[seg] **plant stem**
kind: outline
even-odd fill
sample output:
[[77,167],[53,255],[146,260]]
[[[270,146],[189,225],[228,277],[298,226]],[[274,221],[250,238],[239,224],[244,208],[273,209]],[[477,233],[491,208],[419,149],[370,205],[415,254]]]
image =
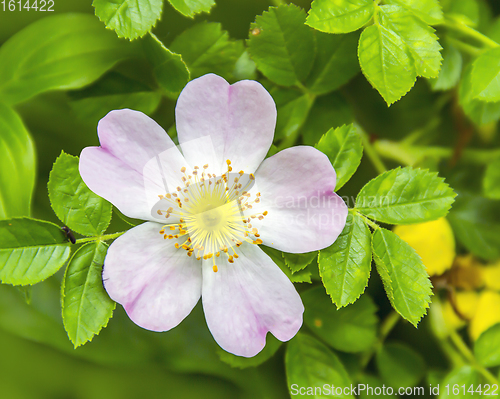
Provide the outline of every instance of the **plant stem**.
[[490,38],[467,25],[452,18],[446,17],[444,22],[444,26],[451,30],[456,31],[470,38],[474,39],[487,47],[492,48],[497,47],[500,45]]
[[369,138],[365,132],[358,126],[356,126],[359,134],[361,138],[364,149],[365,152],[373,164],[378,173],[378,174],[382,174],[388,170],[382,161],[379,155],[370,142]]
[[481,49],[450,37],[448,37],[447,40],[449,43],[459,50],[470,55],[474,57],[478,56],[481,52],[482,50]]
[[350,212],[355,214],[363,219],[365,223],[369,225],[373,230],[377,230],[381,227],[380,226],[367,217],[357,211],[356,208],[353,208],[349,210]]
[[118,237],[125,233],[125,231],[121,232],[120,232],[109,234],[92,237],[87,237],[76,240],[76,244],[80,244],[89,242],[100,241],[105,241],[117,238]]
[[469,348],[464,342],[460,336],[455,330],[450,335],[450,339],[458,350],[462,355],[469,363],[472,366],[480,373],[484,376],[486,380],[493,384],[499,384],[499,382],[495,376],[488,370],[478,363],[474,355]]

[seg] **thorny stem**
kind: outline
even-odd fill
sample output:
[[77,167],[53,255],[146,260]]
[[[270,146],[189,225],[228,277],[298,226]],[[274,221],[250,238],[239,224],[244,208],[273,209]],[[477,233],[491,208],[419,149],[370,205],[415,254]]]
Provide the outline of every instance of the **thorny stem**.
[[487,47],[492,48],[497,47],[500,45],[490,38],[476,30],[465,24],[450,17],[446,17],[444,22],[444,26],[451,30],[461,33],[465,36],[474,39]]
[[120,236],[126,232],[124,230],[123,232],[119,232],[110,234],[103,235],[91,237],[87,237],[76,240],[76,244],[80,244],[90,242],[101,241],[105,241],[114,239]]

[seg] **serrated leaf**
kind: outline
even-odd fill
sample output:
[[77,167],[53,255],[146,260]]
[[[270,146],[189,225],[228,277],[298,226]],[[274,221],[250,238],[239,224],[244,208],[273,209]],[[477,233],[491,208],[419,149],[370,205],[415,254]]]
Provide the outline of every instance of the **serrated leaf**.
[[448,43],[445,43],[443,53],[442,52],[443,62],[438,77],[429,80],[432,89],[436,91],[441,90],[449,90],[456,86],[460,78],[463,60],[461,53],[452,45]]
[[62,315],[66,331],[75,348],[88,342],[106,326],[116,306],[115,302],[110,299],[104,288],[102,278],[102,268],[108,247],[104,242],[87,243],[78,250],[71,259],[66,270],[62,286]]
[[181,55],[183,60],[188,67],[191,74],[192,79],[203,75],[207,73],[214,73],[224,77],[227,79],[231,79],[237,61],[244,51],[244,47],[242,41],[231,40],[228,33],[222,29],[221,23],[206,22],[202,22],[186,30],[174,39],[170,46],[170,50]]
[[337,175],[337,179],[335,191],[339,190],[352,176],[355,172],[360,164],[363,153],[363,149],[360,136],[358,134],[353,124],[348,125],[344,125],[335,129],[331,129],[323,135],[319,142],[315,146],[316,148],[327,155],[331,162]]
[[425,222],[437,219],[446,215],[454,201],[456,194],[443,179],[435,173],[425,170],[408,167],[402,169],[398,167],[382,174],[367,183],[358,194],[355,207],[361,213],[381,222],[392,224],[408,224]]
[[308,94],[303,94],[302,96],[296,97],[285,103],[277,105],[278,113],[276,127],[275,142],[280,141],[279,148],[285,148],[294,144],[301,128],[304,124],[309,114],[310,109],[314,103],[314,99]]
[[109,29],[113,29],[119,37],[123,37],[132,40],[143,36],[153,28],[156,22],[161,16],[163,5],[163,0],[94,0],[92,4],[95,9],[95,14]]
[[376,362],[380,375],[384,382],[395,389],[416,386],[420,381],[424,375],[425,371],[425,364],[424,360],[420,354],[416,352],[410,347],[401,343],[386,343],[376,355]]
[[322,32],[333,33],[346,33],[354,31],[362,27],[372,19],[374,12],[374,4],[372,0],[316,0],[312,2],[306,24]]
[[70,251],[68,239],[60,227],[48,222],[25,218],[17,218],[0,221],[0,282],[15,285],[27,285],[35,284],[51,276],[61,268],[69,257]]
[[173,93],[179,93],[190,80],[190,73],[181,55],[174,53],[164,46],[163,43],[153,34],[151,33],[144,38],[143,44],[146,55],[152,64],[153,66],[153,73],[159,85],[168,92]]
[[249,52],[257,67],[266,77],[275,83],[284,86],[291,86],[305,80],[312,68],[315,56],[315,38],[312,30],[304,24],[306,16],[303,10],[293,4],[271,7],[261,16],[257,16],[256,20],[251,26],[251,33],[247,42]]
[[[409,54],[409,49],[403,41],[397,34],[386,28],[380,25],[373,25],[368,27],[362,32],[359,43],[358,51],[358,55],[362,72],[370,83],[377,89],[388,105],[390,105],[398,100],[403,96],[413,87],[417,76],[414,63]],[[395,75],[399,78],[394,79]]]
[[478,339],[475,343],[474,348],[474,352],[475,356],[479,363],[480,363],[486,367],[495,367],[500,365],[500,324],[496,324],[481,334]]
[[[318,395],[314,395],[314,387],[322,387],[325,385],[328,387],[350,387],[351,383],[350,379],[343,365],[335,354],[326,346],[314,338],[308,335],[299,332],[290,342],[287,347],[287,351],[285,357],[285,363],[288,386],[292,395],[297,395],[298,391],[294,393],[294,387],[311,387],[311,397],[318,398],[324,397],[324,395],[331,395],[333,391],[330,390],[330,394]],[[343,394],[334,396],[341,398],[355,398],[351,395],[346,395]]]
[[80,161],[77,157],[61,152],[61,154],[56,160],[50,173],[48,186],[49,196],[53,210],[61,221],[72,230],[80,234],[88,236],[96,236],[102,234],[107,228],[111,220],[112,209],[112,205],[102,198],[93,193],[85,184],[80,176],[78,166]]
[[194,17],[194,15],[199,13],[206,12],[208,13],[215,4],[215,0],[169,0],[170,4],[178,11],[184,15],[190,17]]
[[13,217],[30,216],[31,199],[33,194],[35,180],[35,150],[33,142],[22,121],[16,112],[9,107],[0,103],[0,219],[5,219]]
[[317,52],[314,64],[305,84],[312,93],[320,95],[333,91],[337,89],[346,83],[352,78],[360,72],[359,65],[356,54],[357,45],[359,38],[359,33],[353,33],[342,35],[333,35],[315,31]]
[[282,342],[277,339],[271,334],[267,334],[266,339],[266,344],[263,350],[253,357],[249,358],[234,355],[221,349],[217,348],[217,353],[221,361],[225,362],[235,368],[244,369],[250,367],[256,367],[270,359],[277,351],[281,346]]
[[101,119],[112,110],[128,108],[140,111],[149,115],[156,110],[161,100],[161,93],[158,91],[154,91],[149,87],[136,80],[115,72],[111,72],[91,86],[81,90],[68,93],[71,100],[70,105],[74,113],[83,121],[97,121]]
[[474,98],[471,73],[472,69],[471,66],[465,70],[459,88],[459,102],[465,113],[472,121],[478,125],[485,125],[500,119],[500,103],[486,102]]
[[443,13],[440,5],[438,0],[386,0],[385,3],[387,4],[398,5],[407,9],[423,21],[429,25],[438,24],[443,22]]
[[383,228],[379,228],[373,233],[372,240],[373,253],[377,268],[382,280],[388,297],[395,310],[404,318],[409,321],[416,327],[420,320],[425,314],[430,302],[430,297],[432,294],[432,286],[425,268],[419,257],[413,249],[405,242],[392,232]]
[[296,254],[288,253],[283,253],[283,256],[285,263],[294,274],[305,268],[319,255],[317,251],[312,252]]
[[461,395],[457,396],[453,391],[453,387],[458,386],[459,388],[459,393],[462,393],[462,386],[464,385],[467,389],[471,386],[478,387],[480,380],[478,372],[471,366],[466,365],[459,368],[452,370],[444,379],[440,385],[443,387],[449,386],[450,389],[441,389],[439,399],[455,399],[458,397],[465,398],[475,396],[468,393],[465,395]]
[[305,291],[301,296],[305,307],[304,320],[305,324],[320,338],[335,349],[344,352],[355,353],[367,350],[374,344],[377,338],[377,333],[378,319],[376,315],[377,308],[369,296],[364,295],[357,301],[353,304],[341,309],[337,310],[325,293],[323,287],[318,287]]
[[381,25],[395,32],[402,40],[406,45],[410,52],[417,75],[429,78],[437,77],[440,71],[442,58],[440,52],[442,48],[439,43],[433,29],[416,17],[410,11],[398,6],[388,5],[379,7],[379,17]]
[[356,301],[364,291],[370,275],[372,254],[371,243],[371,237],[369,229],[360,217],[349,213],[347,219],[344,229],[333,245],[320,251],[318,264],[321,278],[327,292],[331,297],[332,301],[340,308]]
[[483,180],[484,193],[487,198],[493,199],[500,200],[500,159],[495,160],[495,161],[488,164]]
[[276,264],[292,282],[301,283],[306,282],[311,284],[311,273],[307,268],[292,273],[288,266],[286,265],[283,253],[273,248],[267,247],[261,245],[260,247]]
[[496,47],[480,54],[472,64],[471,82],[472,88],[472,97],[483,101],[494,102],[500,101],[500,47]]
[[130,44],[119,40],[112,32],[107,31],[94,16],[82,14],[63,14],[46,17],[37,21],[22,30],[6,41],[0,49],[0,98],[9,105],[24,101],[37,94],[50,90],[63,90],[80,88],[94,81],[118,62],[129,57],[132,53]]

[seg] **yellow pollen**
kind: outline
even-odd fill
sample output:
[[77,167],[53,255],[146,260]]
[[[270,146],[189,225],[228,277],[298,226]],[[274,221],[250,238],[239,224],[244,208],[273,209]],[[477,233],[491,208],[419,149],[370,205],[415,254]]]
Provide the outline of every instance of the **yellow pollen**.
[[218,269],[217,265],[213,265],[213,271],[216,272],[218,271]]

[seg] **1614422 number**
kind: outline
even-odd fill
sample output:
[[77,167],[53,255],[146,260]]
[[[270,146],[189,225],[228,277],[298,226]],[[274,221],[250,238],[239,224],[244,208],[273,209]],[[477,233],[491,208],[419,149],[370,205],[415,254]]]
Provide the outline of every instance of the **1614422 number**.
[[47,11],[54,11],[54,0],[2,0],[0,2],[2,11],[38,11],[42,12]]

